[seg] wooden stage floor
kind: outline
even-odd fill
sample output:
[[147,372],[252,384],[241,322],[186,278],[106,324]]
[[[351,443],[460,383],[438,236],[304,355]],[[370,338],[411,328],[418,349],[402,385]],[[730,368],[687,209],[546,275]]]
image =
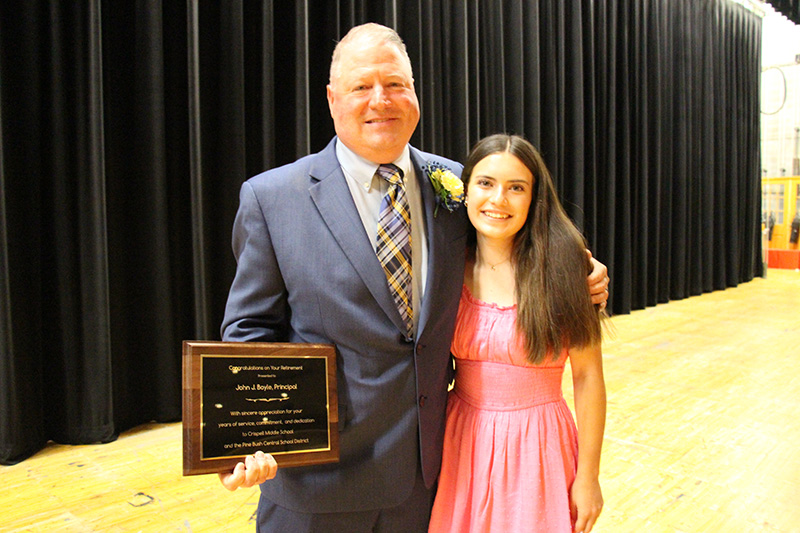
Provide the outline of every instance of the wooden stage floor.
[[[766,279],[759,278],[734,288],[653,307],[614,318],[615,337],[603,343],[608,397],[608,413],[601,479],[606,505],[594,531],[600,533],[639,532],[798,532],[800,523],[800,271],[770,270]],[[181,426],[175,423],[140,426],[111,444],[76,446],[52,445],[18,465],[0,468],[0,531],[126,532],[131,531],[254,532],[253,518],[258,498],[257,488],[228,493],[214,476],[181,477]],[[567,371],[564,382],[565,395],[571,404],[571,379]]]

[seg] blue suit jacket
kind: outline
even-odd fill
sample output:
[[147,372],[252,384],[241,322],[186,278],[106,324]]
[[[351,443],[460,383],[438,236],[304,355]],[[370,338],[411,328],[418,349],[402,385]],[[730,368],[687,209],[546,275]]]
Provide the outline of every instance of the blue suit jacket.
[[391,296],[384,273],[352,199],[335,153],[335,137],[324,150],[285,166],[262,173],[243,183],[233,231],[233,248],[238,264],[226,308],[221,337],[227,341],[333,343],[337,349],[340,439],[340,461],[336,464],[280,469],[276,478],[261,485],[262,494],[277,504],[293,510],[314,513],[385,508],[400,504],[409,496],[420,464],[427,487],[434,484],[440,468],[447,388],[451,373],[449,362],[450,347],[463,277],[466,224],[464,208],[451,213],[442,207],[434,218],[435,194],[422,166],[433,157],[460,174],[461,164],[410,148],[411,157],[421,189],[429,251],[428,278],[419,313],[418,334],[413,342],[404,341],[404,325]]

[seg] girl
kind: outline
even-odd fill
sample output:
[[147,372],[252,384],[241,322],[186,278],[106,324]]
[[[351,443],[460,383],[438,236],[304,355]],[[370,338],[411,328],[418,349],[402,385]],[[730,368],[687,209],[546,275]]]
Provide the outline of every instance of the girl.
[[[452,353],[456,359],[456,381],[448,403],[443,463],[430,524],[430,532],[503,531],[590,532],[604,504],[598,480],[606,401],[601,354],[600,311],[591,301],[585,278],[591,269],[582,237],[561,207],[549,174],[538,151],[520,136],[494,135],[477,142],[462,172],[467,194],[467,213],[475,231],[468,255]],[[577,428],[561,391],[562,373],[568,357],[572,370]]]

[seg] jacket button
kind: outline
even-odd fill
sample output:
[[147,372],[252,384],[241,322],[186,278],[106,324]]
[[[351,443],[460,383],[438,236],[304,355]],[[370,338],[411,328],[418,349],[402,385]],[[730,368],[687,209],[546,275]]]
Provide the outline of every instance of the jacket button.
[[426,396],[422,395],[419,398],[419,406],[422,407],[423,407],[427,398]]

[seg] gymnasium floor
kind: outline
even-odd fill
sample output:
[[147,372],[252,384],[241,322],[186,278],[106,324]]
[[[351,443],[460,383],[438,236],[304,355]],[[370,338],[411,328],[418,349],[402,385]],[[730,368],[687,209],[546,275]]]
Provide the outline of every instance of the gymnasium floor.
[[[800,532],[800,272],[772,269],[767,276],[733,288],[654,307],[613,318],[615,336],[604,342],[604,361],[609,400],[601,479],[606,505],[594,531],[598,533],[645,532]],[[0,531],[153,532],[254,532],[253,518],[258,498],[257,488],[227,493],[214,475],[181,477],[181,424],[142,425],[106,445],[67,446],[52,445],[18,465],[0,468]],[[571,378],[567,370],[564,379],[565,395],[571,405]]]

